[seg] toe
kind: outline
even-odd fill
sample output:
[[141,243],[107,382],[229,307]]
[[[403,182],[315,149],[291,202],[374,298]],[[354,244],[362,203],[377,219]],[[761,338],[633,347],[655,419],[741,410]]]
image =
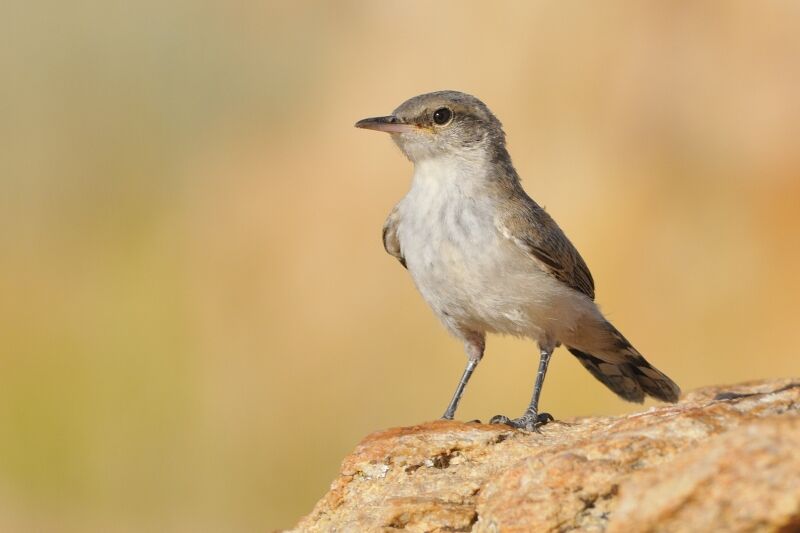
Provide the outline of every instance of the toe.
[[491,418],[490,424],[504,424],[519,429],[538,432],[540,426],[541,426],[555,419],[548,413],[535,414],[527,413],[524,415],[515,419],[510,419],[506,416],[502,415],[497,415]]
[[524,416],[518,419],[518,427],[527,431],[538,431],[539,423],[537,418]]
[[544,413],[540,415],[531,413],[527,413],[519,418],[510,422],[515,427],[533,432],[539,432],[539,428],[553,418],[548,414]]

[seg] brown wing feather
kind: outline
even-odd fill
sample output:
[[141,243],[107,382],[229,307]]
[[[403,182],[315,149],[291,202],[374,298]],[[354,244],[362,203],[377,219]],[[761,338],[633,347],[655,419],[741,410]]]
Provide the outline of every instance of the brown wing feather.
[[594,282],[587,265],[576,249],[551,217],[529,197],[525,196],[523,200],[512,206],[499,217],[498,227],[505,236],[512,240],[532,257],[542,269],[570,287],[586,295],[593,300],[595,295]]

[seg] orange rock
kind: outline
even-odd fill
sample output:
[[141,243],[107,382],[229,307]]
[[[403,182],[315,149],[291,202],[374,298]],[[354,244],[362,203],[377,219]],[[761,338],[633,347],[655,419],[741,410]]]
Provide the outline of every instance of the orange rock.
[[[800,380],[774,380],[728,387],[706,388],[687,394],[679,404],[657,407],[622,417],[595,417],[553,422],[541,428],[541,433],[528,433],[500,426],[441,421],[383,431],[367,436],[343,462],[339,477],[309,515],[302,519],[294,531],[448,531],[559,532],[563,531],[658,532],[741,531],[800,531]],[[717,393],[734,391],[718,401]]]

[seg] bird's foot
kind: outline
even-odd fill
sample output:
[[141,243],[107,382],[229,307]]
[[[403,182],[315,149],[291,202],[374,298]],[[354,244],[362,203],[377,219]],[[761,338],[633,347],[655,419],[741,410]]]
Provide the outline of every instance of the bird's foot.
[[528,431],[538,431],[538,428],[555,419],[548,413],[541,413],[539,414],[527,412],[522,416],[515,419],[511,419],[503,415],[496,415],[490,420],[490,424],[502,424]]

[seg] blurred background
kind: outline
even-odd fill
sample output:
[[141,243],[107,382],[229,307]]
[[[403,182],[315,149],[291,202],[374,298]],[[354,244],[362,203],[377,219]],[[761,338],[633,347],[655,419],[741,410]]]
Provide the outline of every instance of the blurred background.
[[[800,4],[791,1],[715,2],[403,2],[24,2],[12,0],[0,12],[0,531],[261,531],[290,526],[325,492],[342,459],[364,435],[378,429],[435,419],[443,411],[464,365],[462,346],[446,334],[416,292],[407,273],[383,250],[380,235],[384,218],[408,188],[412,168],[385,135],[353,129],[356,119],[387,113],[410,96],[447,87],[481,97],[504,122],[513,159],[528,191],[556,218],[592,267],[602,308],[638,349],[686,389],[798,373],[800,254]],[[487,354],[458,412],[462,420],[520,413],[528,403],[538,355],[531,341],[490,337]],[[624,413],[634,409],[605,390],[565,350],[558,350],[545,389],[542,407],[560,417]]]

